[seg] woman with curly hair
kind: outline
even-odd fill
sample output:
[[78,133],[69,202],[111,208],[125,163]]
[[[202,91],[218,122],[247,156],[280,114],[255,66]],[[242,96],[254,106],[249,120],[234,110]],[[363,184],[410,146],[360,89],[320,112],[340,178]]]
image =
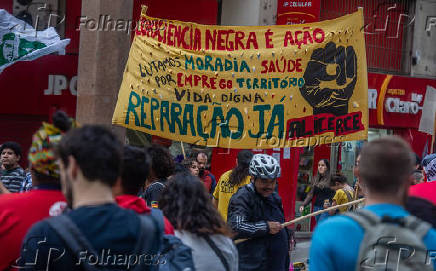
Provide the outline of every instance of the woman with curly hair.
[[186,158],[181,162],[184,167],[194,176],[199,176],[199,168],[197,160],[193,158]]
[[238,270],[238,255],[237,250],[231,239],[231,232],[227,227],[221,216],[211,203],[210,198],[201,181],[196,177],[188,173],[181,173],[173,176],[162,194],[159,205],[164,214],[174,226],[176,236],[181,239],[183,243],[192,248],[192,252],[195,268],[199,271],[219,271]]

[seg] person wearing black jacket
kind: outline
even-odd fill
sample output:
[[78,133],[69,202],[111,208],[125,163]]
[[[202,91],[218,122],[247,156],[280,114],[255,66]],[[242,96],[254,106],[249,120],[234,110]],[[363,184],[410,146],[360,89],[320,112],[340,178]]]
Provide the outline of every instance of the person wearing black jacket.
[[236,234],[235,239],[248,239],[237,244],[239,256],[239,271],[252,270],[264,270],[285,271],[289,270],[290,259],[289,258],[289,241],[287,229],[280,225],[285,222],[281,199],[276,191],[275,193],[276,183],[281,171],[280,166],[276,159],[268,155],[262,154],[255,154],[250,163],[249,172],[251,176],[251,183],[240,188],[236,194],[232,196],[229,204],[228,213],[228,222],[233,230]]

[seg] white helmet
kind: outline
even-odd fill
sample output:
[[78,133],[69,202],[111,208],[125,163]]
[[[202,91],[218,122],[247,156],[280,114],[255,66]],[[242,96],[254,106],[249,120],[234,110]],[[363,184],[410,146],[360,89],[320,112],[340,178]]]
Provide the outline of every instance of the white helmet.
[[250,163],[249,170],[250,175],[256,178],[269,179],[275,179],[281,175],[281,169],[279,164],[277,160],[273,157],[269,155],[263,154],[255,154],[252,159]]

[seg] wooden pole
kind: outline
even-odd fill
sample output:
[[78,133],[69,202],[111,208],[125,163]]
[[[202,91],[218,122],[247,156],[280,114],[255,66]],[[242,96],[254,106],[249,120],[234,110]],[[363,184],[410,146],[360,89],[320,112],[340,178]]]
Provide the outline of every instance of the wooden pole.
[[[366,199],[364,198],[356,200],[344,204],[338,205],[321,210],[315,212],[295,219],[285,223],[281,224],[284,227],[294,224],[298,222],[307,218],[321,214],[327,212],[338,209],[342,207],[344,207],[352,205],[356,205],[364,201]],[[238,244],[246,241],[250,239],[238,239],[233,242],[236,244]]]
[[285,227],[310,217],[314,216],[330,211],[338,209],[342,207],[344,207],[352,205],[356,205],[364,201],[365,199],[363,198],[361,199],[355,200],[347,203],[330,207],[326,209],[320,210],[313,213],[309,214],[305,216],[300,217],[290,221],[282,224],[283,227]]
[[180,141],[182,152],[184,159],[186,159],[186,155],[183,143],[184,142]]
[[[353,201],[357,200],[358,199],[359,187],[360,183],[358,179],[355,185],[353,197]],[[355,210],[356,209],[356,205],[353,205],[352,210]]]
[[[433,147],[434,147],[435,142],[436,138],[436,113],[435,111],[434,122],[434,128],[432,138],[432,143],[429,149],[430,149],[430,152],[428,153],[435,153],[436,151]],[[423,156],[422,158],[424,158]]]

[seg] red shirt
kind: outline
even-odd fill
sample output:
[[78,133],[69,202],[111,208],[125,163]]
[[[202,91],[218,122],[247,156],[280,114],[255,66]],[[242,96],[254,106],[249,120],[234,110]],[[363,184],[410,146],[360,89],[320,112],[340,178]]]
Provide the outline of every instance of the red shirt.
[[423,198],[431,202],[436,205],[436,182],[428,182],[426,183],[422,183],[415,185],[411,186],[409,190],[409,196],[413,196]]
[[210,193],[212,184],[212,180],[210,176],[209,177],[210,172],[207,170],[205,170],[204,173],[203,177],[198,177],[202,180],[205,187],[208,192],[209,193]]
[[47,217],[61,214],[67,205],[64,197],[61,191],[57,190],[48,190],[38,189],[23,193],[13,193],[0,195],[0,270],[4,270],[9,266],[15,263],[20,254],[21,245],[26,233],[33,224]]
[[[145,200],[136,196],[132,195],[126,195],[128,194],[124,195],[118,196],[115,199],[118,205],[123,208],[132,210],[139,214],[149,214],[151,213],[151,209],[147,206]],[[166,217],[164,217],[164,233],[167,234],[174,235],[174,229],[173,227]]]

